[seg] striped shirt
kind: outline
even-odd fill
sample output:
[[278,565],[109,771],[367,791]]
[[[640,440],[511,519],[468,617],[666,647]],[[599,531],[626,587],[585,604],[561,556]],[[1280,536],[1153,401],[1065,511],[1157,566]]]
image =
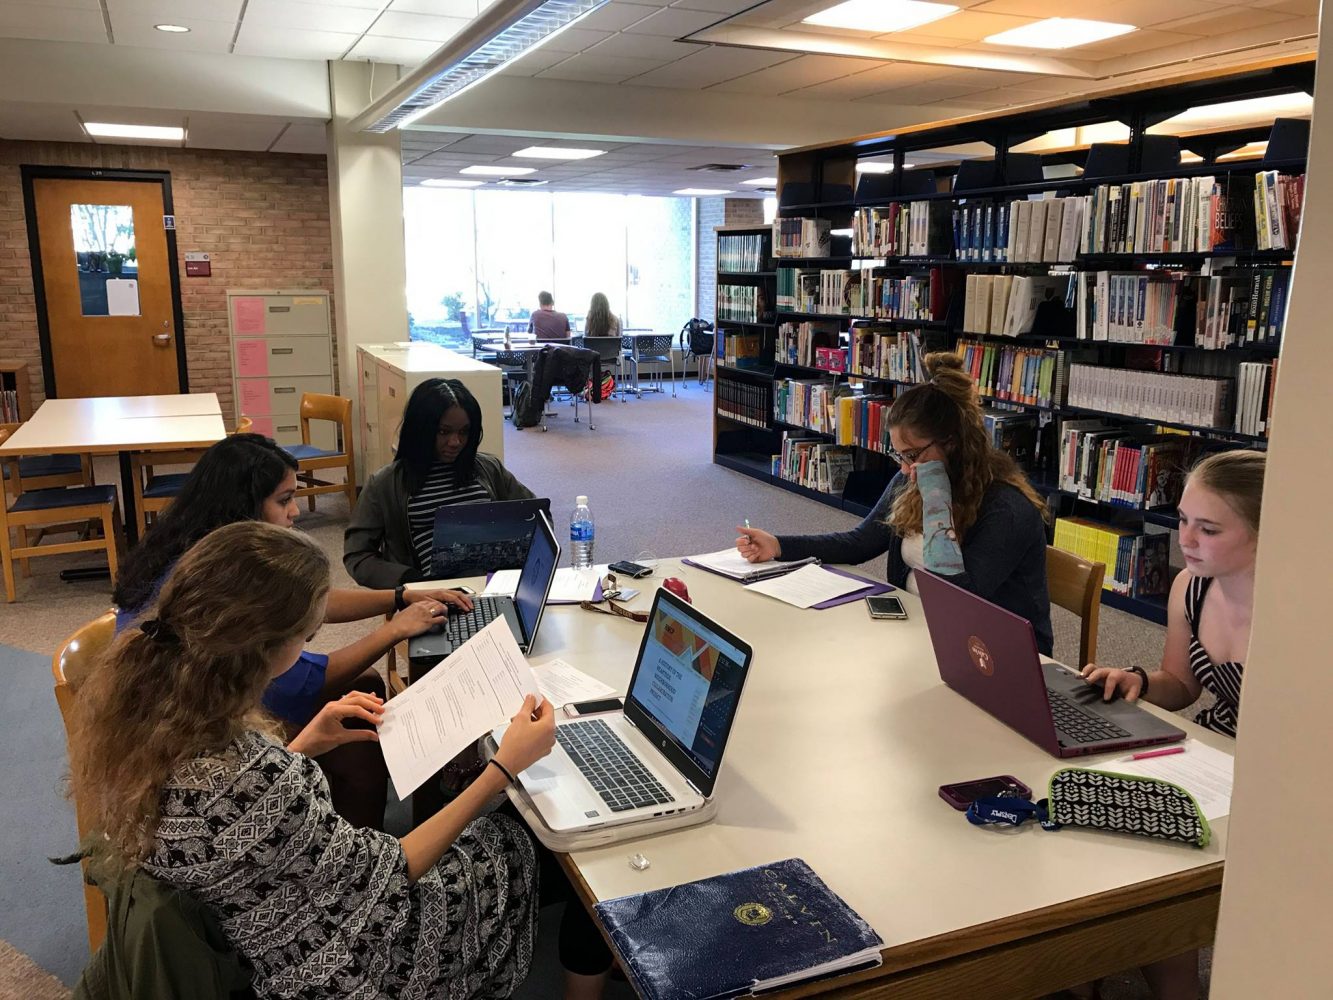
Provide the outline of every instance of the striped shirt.
[[461,485],[457,483],[453,464],[437,462],[431,468],[422,486],[409,498],[407,512],[411,537],[418,570],[430,575],[434,553],[434,525],[437,509],[447,505],[489,501],[492,497],[475,477],[468,483]]
[[1195,719],[1196,723],[1234,738],[1237,733],[1239,706],[1244,667],[1240,662],[1229,661],[1218,664],[1213,661],[1199,640],[1199,621],[1206,594],[1214,579],[1203,577],[1192,577],[1186,593],[1185,606],[1186,619],[1191,631],[1189,654],[1191,669],[1201,685],[1216,696],[1216,702],[1212,707],[1202,710]]

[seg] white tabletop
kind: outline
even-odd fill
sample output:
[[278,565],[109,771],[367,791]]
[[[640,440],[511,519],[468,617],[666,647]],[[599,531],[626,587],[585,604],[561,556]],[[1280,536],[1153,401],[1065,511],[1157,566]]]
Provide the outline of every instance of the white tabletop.
[[33,416],[0,447],[0,452],[25,454],[86,453],[106,454],[130,450],[170,450],[210,446],[225,437],[226,433],[216,395],[209,393],[174,396],[104,397],[77,399],[53,399],[44,401]]
[[426,372],[437,373],[485,372],[494,370],[491,366],[471,357],[427,341],[402,341],[379,344],[363,344],[358,347],[368,355],[404,373]]
[[98,421],[131,418],[222,415],[217,393],[188,393],[185,394],[47,399],[39,409],[47,411],[47,418],[59,417],[64,420],[83,420]]
[[[598,900],[651,890],[793,856],[803,858],[878,931],[889,948],[1217,863],[1225,856],[1227,820],[1213,822],[1213,840],[1205,850],[1146,838],[1068,829],[1049,834],[1030,823],[1022,829],[978,829],[938,797],[939,785],[1011,773],[1042,796],[1051,772],[1071,762],[1095,766],[1124,754],[1060,762],[956,694],[940,682],[919,599],[903,593],[909,621],[871,621],[860,601],[829,610],[800,610],[747,590],[735,582],[668,560],[650,578],[635,582],[645,589],[630,607],[648,609],[656,582],[668,575],[684,579],[696,606],[754,646],[754,657],[716,790],[718,817],[705,825],[573,854],[573,860]],[[572,607],[548,608],[532,658],[535,665],[557,656],[625,692],[644,626]],[[1186,723],[1188,734],[1232,752],[1233,741]],[[637,851],[649,858],[649,869],[635,872],[626,862]]]

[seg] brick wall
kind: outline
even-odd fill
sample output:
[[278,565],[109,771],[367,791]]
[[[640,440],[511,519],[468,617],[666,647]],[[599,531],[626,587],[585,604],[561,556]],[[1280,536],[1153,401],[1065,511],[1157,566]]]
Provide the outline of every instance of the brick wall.
[[[177,230],[177,244],[190,390],[218,392],[229,426],[233,412],[226,293],[227,288],[303,288],[333,290],[333,267],[326,160],[322,156],[0,140],[0,358],[29,362],[34,404],[44,398],[40,350],[19,165],[125,168],[170,171]],[[211,254],[212,277],[185,277],[184,252],[203,251]]]
[[713,227],[723,225],[725,198],[697,198],[698,211],[696,260],[697,264],[696,307],[695,315],[711,321],[715,319],[716,303],[716,234]]

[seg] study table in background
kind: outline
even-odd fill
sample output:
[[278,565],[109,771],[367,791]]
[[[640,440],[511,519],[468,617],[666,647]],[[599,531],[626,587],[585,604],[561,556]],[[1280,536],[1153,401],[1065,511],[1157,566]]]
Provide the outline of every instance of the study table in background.
[[[1213,841],[1203,849],[1141,837],[1068,829],[1050,833],[1030,823],[1019,829],[976,828],[937,796],[939,785],[1012,773],[1042,796],[1051,772],[1066,764],[1097,766],[1124,756],[1117,754],[1059,762],[952,691],[940,682],[920,602],[902,591],[908,621],[871,621],[861,601],[824,611],[798,610],[718,576],[665,559],[629,607],[648,610],[655,589],[666,575],[684,579],[696,607],[754,645],[754,656],[716,791],[718,811],[714,822],[561,856],[585,905],[792,857],[803,858],[885,941],[882,967],[786,991],[784,995],[1004,998],[1034,997],[1210,943],[1215,929],[1227,836],[1227,819],[1212,822]],[[625,693],[644,625],[574,607],[549,606],[531,660],[535,666],[558,657]],[[1234,742],[1173,717],[1192,737],[1231,752]],[[650,860],[648,870],[633,870],[626,859],[639,851]]]
[[130,454],[137,451],[171,451],[207,447],[226,436],[219,402],[215,393],[194,393],[190,394],[46,399],[31,417],[0,447],[0,454],[34,455],[68,453],[120,456],[121,495],[127,544],[136,544],[138,536]]

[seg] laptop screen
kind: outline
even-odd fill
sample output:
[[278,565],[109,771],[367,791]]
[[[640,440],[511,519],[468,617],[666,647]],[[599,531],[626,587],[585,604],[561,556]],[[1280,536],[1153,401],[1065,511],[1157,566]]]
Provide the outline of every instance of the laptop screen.
[[539,515],[536,519],[537,524],[531,540],[514,598],[515,607],[523,630],[523,641],[530,643],[535,639],[536,631],[559,557],[559,548],[545,515]]
[[549,511],[549,499],[539,498],[530,500],[479,502],[444,505],[435,514],[430,580],[480,575],[499,569],[521,568],[529,548],[539,514]]
[[[659,729],[692,766],[684,770],[701,772],[705,782],[694,782],[709,795],[735,714],[751,656],[750,648],[697,611],[664,590],[659,590],[648,622],[630,688],[627,715],[638,709]],[[663,748],[674,762],[678,756]]]

